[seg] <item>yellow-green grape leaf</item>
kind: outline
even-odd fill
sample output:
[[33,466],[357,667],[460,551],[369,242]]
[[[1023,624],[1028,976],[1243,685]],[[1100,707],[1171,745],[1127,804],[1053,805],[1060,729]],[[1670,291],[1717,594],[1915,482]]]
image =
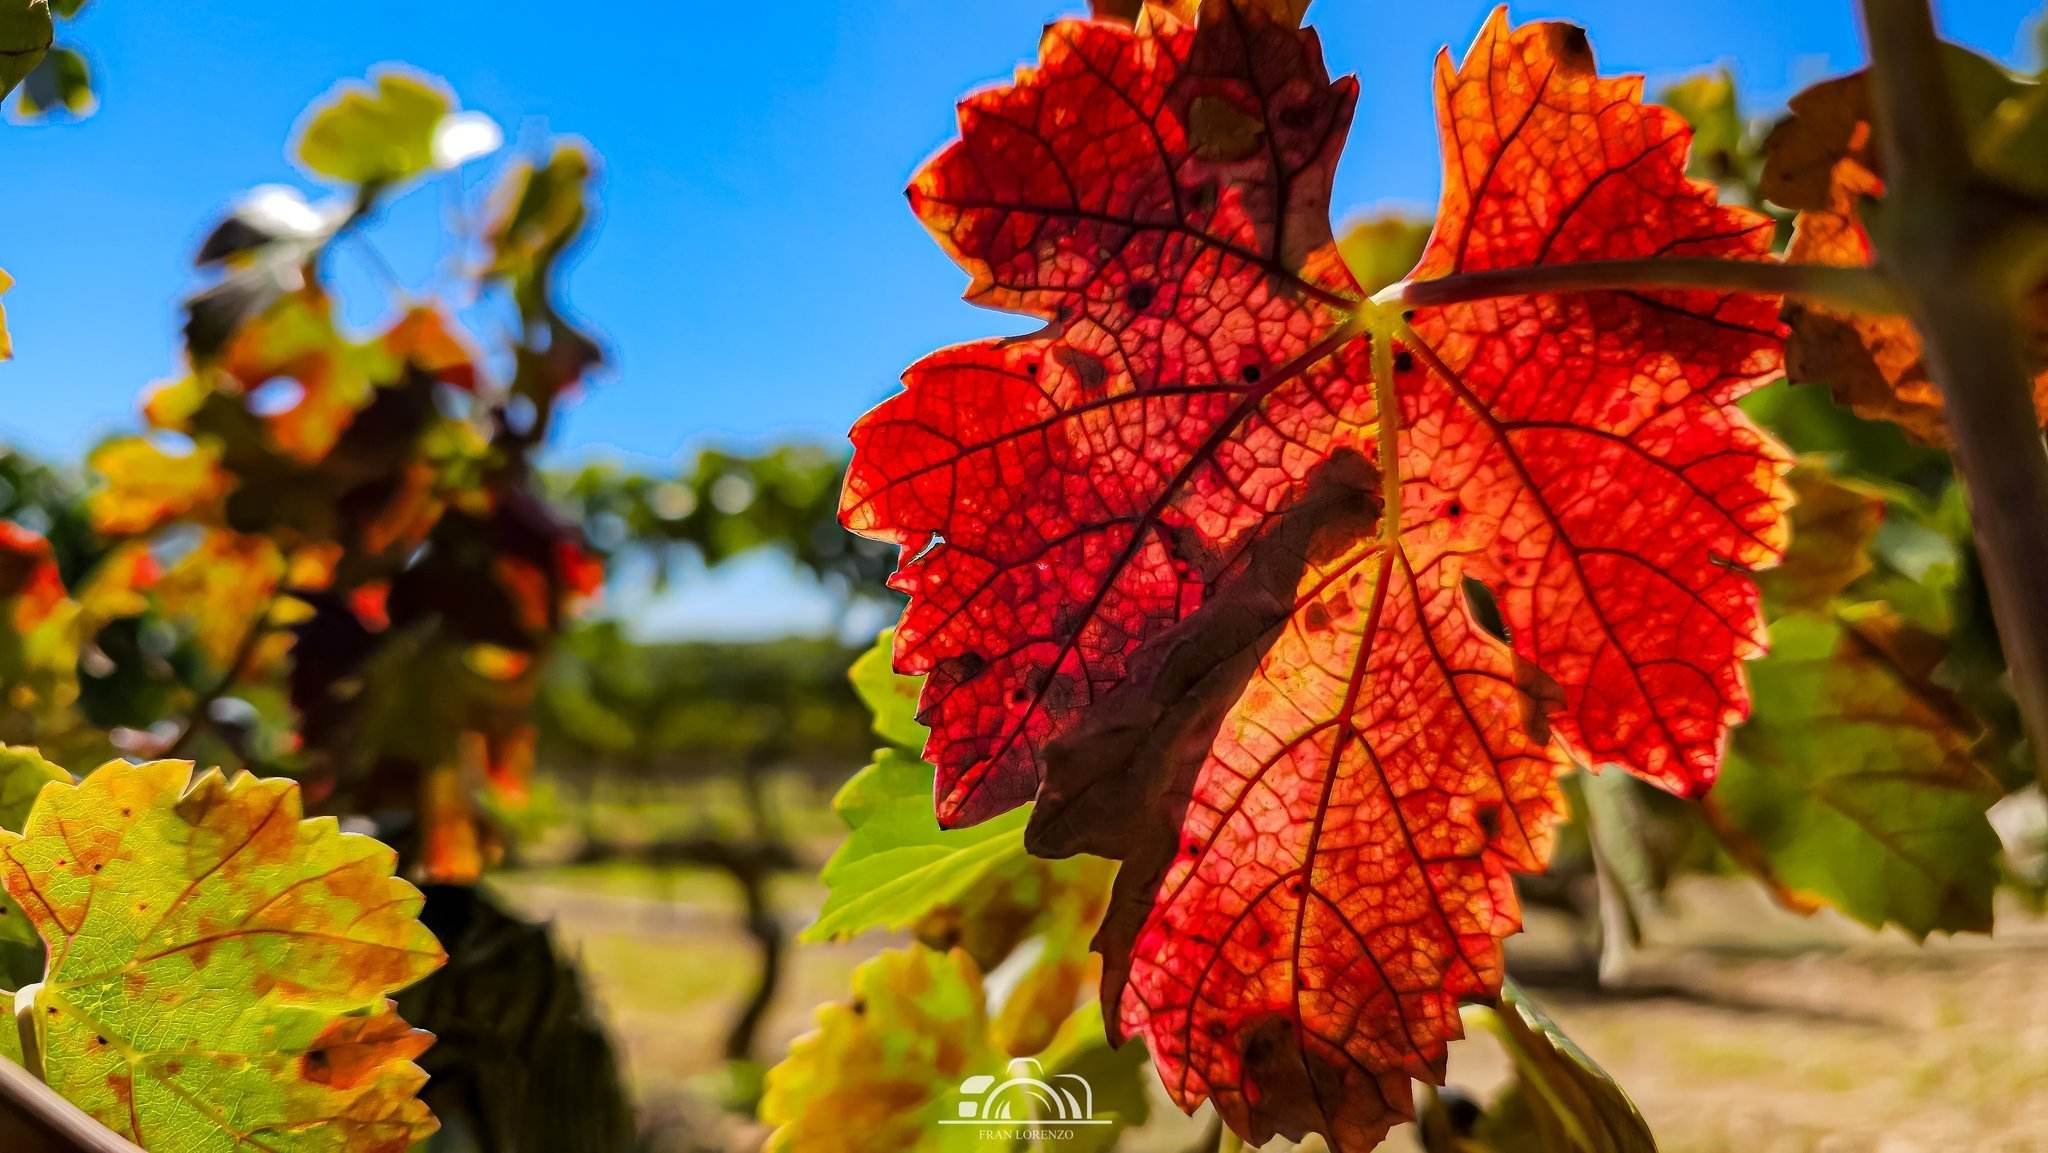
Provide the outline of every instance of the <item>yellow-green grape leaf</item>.
[[1822,464],[1811,458],[1802,460],[1788,478],[1796,499],[1791,512],[1791,543],[1783,563],[1758,575],[1758,581],[1772,610],[1823,609],[1874,566],[1869,550],[1886,518],[1886,495],[1875,487],[1831,474]]
[[818,1029],[794,1041],[786,1058],[768,1072],[759,1115],[774,1128],[766,1143],[766,1153],[925,1153],[986,1148],[975,1125],[940,1125],[955,1114],[962,1080],[1004,1072],[1007,1059],[988,1045],[981,972],[963,951],[941,952],[915,946],[883,952],[854,971],[852,1001],[825,1005],[817,1013]]
[[803,933],[806,940],[838,939],[875,929],[902,930],[934,910],[974,890],[994,867],[1026,858],[1022,833],[1030,811],[1023,807],[966,829],[942,830],[933,810],[934,767],[908,752],[893,748],[881,750],[876,762],[857,773],[835,796],[834,807],[851,831],[820,872],[829,893],[816,921]]
[[47,0],[0,0],[0,97],[9,92],[37,67],[54,41],[54,28]]
[[[43,787],[53,781],[68,783],[73,779],[66,771],[44,759],[36,749],[20,746],[0,745],[0,829],[21,829],[32,806]],[[9,992],[35,979],[43,964],[42,946],[35,929],[14,899],[0,892],[0,988]],[[15,1040],[16,1029],[0,1020],[0,1052],[7,1052],[8,1043]]]
[[233,482],[220,466],[220,450],[212,444],[197,444],[186,450],[171,452],[146,437],[127,436],[110,439],[95,447],[87,457],[88,468],[99,480],[87,500],[87,510],[96,531],[109,536],[124,536],[151,532],[198,509],[212,505],[227,494]]
[[34,803],[44,786],[52,782],[71,783],[73,779],[69,773],[42,757],[36,749],[20,746],[0,745],[0,830],[15,830],[23,827]]
[[883,631],[875,645],[856,660],[849,670],[849,677],[858,695],[871,712],[873,732],[897,747],[912,753],[922,752],[930,731],[915,718],[924,678],[896,673],[891,664],[894,627]]
[[105,1125],[153,1153],[402,1153],[437,1127],[416,1094],[426,1077],[411,1061],[429,1040],[396,1019],[384,996],[429,974],[446,956],[418,919],[420,892],[394,876],[395,853],[369,837],[341,833],[332,817],[302,820],[299,788],[290,781],[205,773],[194,780],[189,762],[105,764],[76,786],[45,786],[20,833],[0,833],[0,880],[32,919],[50,954],[44,979],[29,994],[43,1080]]
[[370,86],[357,82],[344,84],[313,108],[296,147],[300,162],[315,174],[358,185],[397,183],[423,174],[436,166],[434,145],[439,124],[453,109],[452,99],[440,82],[406,70],[388,70],[372,77]]
[[1369,294],[1400,281],[1413,269],[1419,260],[1431,230],[1429,220],[1395,213],[1380,213],[1348,223],[1338,239],[1339,253],[1361,288]]
[[1469,1025],[1487,1030],[1498,1040],[1512,1061],[1514,1079],[1499,1101],[1487,1110],[1474,1133],[1481,1147],[1499,1153],[1655,1153],[1655,1139],[1632,1101],[1606,1071],[1580,1048],[1510,979],[1504,981],[1497,1007],[1469,1006],[1463,1011]]
[[1930,679],[1944,652],[1940,638],[1911,627],[1883,606],[1867,605],[1828,614],[1798,613],[1772,621],[1770,654],[1750,667],[1756,709],[1749,723],[1736,731],[1713,800],[1746,865],[1766,864],[1773,880],[1800,898],[1818,898],[1873,928],[1891,922],[1920,938],[1933,931],[1990,931],[2000,843],[1985,813],[2002,791],[1974,753],[1980,725],[1956,699]]

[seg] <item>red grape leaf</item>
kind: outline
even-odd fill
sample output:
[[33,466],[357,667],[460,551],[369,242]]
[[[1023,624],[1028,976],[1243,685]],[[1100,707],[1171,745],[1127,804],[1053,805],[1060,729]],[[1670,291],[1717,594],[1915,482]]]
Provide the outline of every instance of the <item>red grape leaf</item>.
[[[1189,1109],[1207,1097],[1248,1138],[1321,1131],[1340,1149],[1365,1148],[1410,1111],[1408,1077],[1440,1079],[1459,1000],[1499,989],[1501,940],[1520,924],[1509,873],[1542,867],[1559,804],[1553,778],[1572,752],[1694,795],[1712,783],[1728,728],[1749,706],[1739,662],[1763,651],[1754,570],[1783,552],[1786,455],[1732,405],[1780,367],[1775,299],[1685,291],[1526,296],[1415,311],[1389,358],[1398,418],[1398,520],[1390,532],[1340,510],[1379,507],[1340,463],[1380,455],[1366,322],[1388,323],[1344,271],[1328,227],[1329,177],[1357,88],[1326,79],[1316,39],[1234,0],[1207,0],[1194,27],[1149,8],[1145,31],[1072,21],[1049,28],[1037,68],[962,105],[962,134],[912,184],[912,204],[974,278],[969,299],[1046,319],[1040,334],[941,351],[906,373],[906,389],[859,423],[843,515],[851,528],[904,546],[895,586],[913,596],[896,641],[899,670],[930,675],[922,701],[942,821],[967,824],[1037,796],[1033,848],[1125,859],[1100,938],[1113,1035],[1144,1034],[1170,1091]],[[1582,33],[1561,24],[1512,29],[1497,13],[1461,69],[1439,66],[1448,189],[1416,279],[1548,263],[1683,255],[1768,260],[1771,224],[1684,177],[1689,131],[1674,113],[1641,104],[1639,80],[1597,78]]]

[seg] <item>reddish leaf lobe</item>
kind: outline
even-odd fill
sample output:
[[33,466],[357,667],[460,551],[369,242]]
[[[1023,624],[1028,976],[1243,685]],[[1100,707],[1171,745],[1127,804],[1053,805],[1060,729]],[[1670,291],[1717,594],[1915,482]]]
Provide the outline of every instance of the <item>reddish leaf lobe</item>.
[[[1779,369],[1782,341],[1774,298],[1662,291],[1506,298],[1416,312],[1395,355],[1401,521],[1393,544],[1355,525],[1317,537],[1286,624],[1263,635],[1256,666],[1182,783],[1150,790],[1159,803],[1080,820],[1127,861],[1099,941],[1112,1033],[1144,1035],[1167,1086],[1187,1109],[1208,1098],[1248,1138],[1322,1131],[1339,1150],[1366,1149],[1411,1109],[1407,1078],[1440,1080],[1460,1001],[1499,990],[1502,939],[1520,925],[1510,873],[1542,868],[1560,803],[1553,779],[1573,758],[1620,765],[1683,795],[1705,791],[1749,699],[1739,663],[1760,654],[1765,632],[1748,570],[1773,565],[1783,550],[1786,455],[1732,405]],[[1139,29],[1069,21],[1049,29],[1037,68],[962,105],[962,136],[916,178],[912,204],[975,279],[969,298],[1048,320],[1037,336],[951,348],[910,369],[904,390],[861,421],[842,515],[850,527],[905,547],[896,585],[913,597],[896,641],[899,670],[930,675],[922,702],[942,821],[966,824],[1033,798],[1049,745],[1072,733],[1133,668],[1138,648],[1195,612],[1322,463],[1345,451],[1378,458],[1362,296],[1336,259],[1328,223],[1329,180],[1356,88],[1327,80],[1314,34],[1275,24],[1241,0],[1208,0],[1193,28],[1154,11]],[[1582,33],[1561,24],[1514,29],[1497,13],[1461,68],[1439,65],[1446,196],[1416,279],[1545,263],[1683,255],[1768,260],[1771,225],[1684,178],[1688,131],[1672,112],[1641,104],[1639,80],[1597,78]],[[1509,640],[1482,628],[1468,600],[1473,582],[1492,591]]]

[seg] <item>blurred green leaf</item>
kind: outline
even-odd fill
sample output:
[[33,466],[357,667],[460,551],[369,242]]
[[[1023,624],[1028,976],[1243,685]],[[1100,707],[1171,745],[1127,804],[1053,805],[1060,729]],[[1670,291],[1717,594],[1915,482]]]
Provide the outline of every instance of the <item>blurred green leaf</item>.
[[1339,252],[1362,289],[1369,295],[1403,279],[1419,261],[1431,230],[1429,220],[1393,213],[1379,213],[1355,220],[1344,227],[1338,240]]
[[1981,726],[1960,702],[1930,679],[1946,647],[1939,638],[1913,627],[1883,606],[1868,605],[1823,612],[1799,612],[1773,621],[1771,652],[1750,667],[1756,713],[1735,734],[1712,802],[1740,840],[1737,854],[1760,853],[1774,879],[1796,896],[1819,898],[1873,928],[1893,922],[1918,938],[1932,931],[1990,931],[1999,844],[1985,813],[2002,791],[1973,751]]
[[1510,980],[1504,980],[1497,1008],[1467,1006],[1465,1016],[1497,1037],[1513,1063],[1514,1079],[1507,1091],[1482,1117],[1474,1134],[1483,1147],[1495,1153],[1655,1153],[1656,1143],[1638,1110],[1618,1084]]
[[398,183],[428,171],[435,165],[434,142],[438,125],[453,109],[453,99],[439,82],[407,70],[391,69],[372,76],[370,87],[357,82],[345,83],[313,107],[298,142],[297,159],[312,173],[342,182],[363,185]]
[[1717,183],[1738,178],[1745,169],[1745,127],[1740,111],[1734,77],[1726,68],[1718,68],[1681,79],[1661,90],[1657,101],[1679,113],[1694,129],[1688,171],[1692,177]]
[[82,54],[70,48],[59,46],[51,49],[23,81],[17,101],[17,114],[26,119],[36,119],[60,111],[74,118],[85,118],[95,110],[98,103],[91,84],[90,66]]
[[894,632],[893,627],[882,632],[876,644],[855,661],[849,672],[854,687],[873,714],[873,728],[876,734],[904,751],[918,754],[923,748],[930,731],[915,718],[924,678],[895,673],[891,666]]

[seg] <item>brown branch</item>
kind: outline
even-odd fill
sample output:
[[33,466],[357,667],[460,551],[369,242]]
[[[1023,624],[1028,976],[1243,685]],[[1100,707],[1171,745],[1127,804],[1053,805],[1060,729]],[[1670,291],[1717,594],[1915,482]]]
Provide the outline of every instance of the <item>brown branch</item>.
[[1870,50],[1872,91],[1886,177],[1885,213],[1874,223],[1880,265],[1892,278],[1922,339],[1931,376],[1941,391],[1970,505],[1976,542],[2011,680],[2040,777],[2048,785],[2048,456],[2038,430],[2016,311],[2015,268],[2042,227],[2040,207],[1987,180],[1973,167],[1950,97],[1928,0],[1862,0],[1861,8]]

